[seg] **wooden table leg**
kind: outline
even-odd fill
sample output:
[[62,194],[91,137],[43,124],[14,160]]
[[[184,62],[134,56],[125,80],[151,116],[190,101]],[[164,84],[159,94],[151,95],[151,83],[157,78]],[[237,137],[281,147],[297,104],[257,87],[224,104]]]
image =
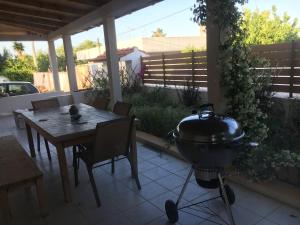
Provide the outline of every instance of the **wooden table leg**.
[[42,216],[44,217],[48,215],[48,212],[46,200],[44,189],[43,181],[42,176],[35,181],[37,196],[40,209],[41,215]]
[[12,221],[10,209],[8,199],[8,194],[7,190],[3,189],[1,190],[0,191],[0,206],[2,210],[3,217],[5,225],[11,225],[12,223]]
[[33,139],[32,135],[32,131],[30,125],[26,123],[26,125],[25,123],[26,127],[28,142],[30,151],[31,157],[35,157],[36,156],[35,151]]
[[141,190],[140,180],[139,182],[138,173],[138,166],[137,153],[136,136],[136,130],[135,125],[133,125],[132,130],[130,145],[130,155],[131,165],[132,175],[135,179],[139,190],[140,188]]
[[65,202],[68,203],[72,201],[71,196],[71,191],[69,177],[68,173],[67,164],[64,147],[60,144],[57,144],[56,146],[58,158],[60,169],[61,176],[63,188],[64,194]]

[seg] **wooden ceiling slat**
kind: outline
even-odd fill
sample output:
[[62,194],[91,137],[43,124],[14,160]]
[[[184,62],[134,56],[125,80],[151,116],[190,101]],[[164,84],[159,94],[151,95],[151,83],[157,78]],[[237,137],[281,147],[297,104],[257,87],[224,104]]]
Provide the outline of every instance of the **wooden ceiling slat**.
[[65,25],[66,23],[55,21],[48,20],[46,19],[36,18],[28,16],[13,15],[13,17],[11,14],[0,12],[0,20],[3,19],[7,19],[12,20],[16,22],[26,22],[30,23],[35,24],[45,25],[49,27],[53,27],[56,28]]
[[39,28],[30,26],[32,25],[21,24],[9,21],[0,20],[0,24],[3,24],[12,26],[20,28],[24,30],[25,30],[30,33],[31,32],[35,32],[37,34],[45,35],[49,33],[49,30],[48,30],[44,28]]
[[5,2],[10,4],[19,6],[24,8],[25,11],[25,7],[33,7],[37,8],[41,10],[48,11],[53,11],[58,12],[62,14],[69,14],[79,16],[81,16],[89,12],[91,10],[83,9],[84,8],[81,9],[77,7],[73,7],[69,5],[63,4],[63,2],[59,3],[55,3],[37,0],[1,0],[0,2]]
[[53,27],[45,26],[47,25],[35,24],[30,22],[24,21],[17,21],[12,18],[0,18],[0,23],[10,23],[17,26],[19,25],[22,26],[22,25],[33,30],[36,28],[36,29],[41,31],[48,32],[56,30],[58,28]]
[[34,9],[28,9],[24,10],[24,7],[20,7],[15,5],[10,5],[4,2],[0,2],[0,13],[3,12],[4,12],[16,15],[26,15],[35,17],[39,18],[43,18],[58,21],[69,22],[76,18],[77,17],[69,15],[67,16],[61,15],[60,13],[52,12],[48,12],[46,13],[42,11]]
[[71,2],[87,5],[94,6],[98,7],[105,4],[109,2],[111,0],[69,0],[67,1]]

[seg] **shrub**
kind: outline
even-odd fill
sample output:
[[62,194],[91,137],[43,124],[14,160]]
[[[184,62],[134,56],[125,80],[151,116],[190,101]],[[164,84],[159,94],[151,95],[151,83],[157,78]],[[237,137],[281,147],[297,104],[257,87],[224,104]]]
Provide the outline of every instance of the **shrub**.
[[142,89],[138,92],[133,93],[125,96],[126,100],[131,103],[135,106],[140,106],[147,105],[154,106],[154,105],[163,107],[174,106],[174,107],[177,105],[175,101],[170,97],[165,89],[160,87],[154,87],[152,88],[146,89]]
[[150,106],[144,105],[146,106],[138,106],[133,108],[133,112],[140,121],[140,125],[139,129],[157,136],[166,138],[168,133],[175,128],[179,121],[190,113],[188,109],[184,107],[174,107],[168,106],[170,107],[154,106]]
[[200,93],[199,88],[196,87],[191,84],[191,82],[187,81],[185,86],[184,86],[182,90],[176,89],[178,97],[181,103],[188,107],[194,106],[198,104],[201,99],[200,98]]

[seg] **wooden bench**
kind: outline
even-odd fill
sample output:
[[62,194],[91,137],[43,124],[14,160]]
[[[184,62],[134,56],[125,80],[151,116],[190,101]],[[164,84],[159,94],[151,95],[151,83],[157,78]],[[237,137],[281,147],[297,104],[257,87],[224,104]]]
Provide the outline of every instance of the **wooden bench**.
[[32,160],[27,154],[23,148],[14,136],[6,136],[4,137],[0,137],[0,206],[2,209],[4,222],[7,224],[11,224],[12,223],[10,210],[8,198],[8,193],[13,190],[22,187],[29,187],[35,184],[37,193],[38,200],[42,217],[47,215],[46,205],[43,186],[43,174]]

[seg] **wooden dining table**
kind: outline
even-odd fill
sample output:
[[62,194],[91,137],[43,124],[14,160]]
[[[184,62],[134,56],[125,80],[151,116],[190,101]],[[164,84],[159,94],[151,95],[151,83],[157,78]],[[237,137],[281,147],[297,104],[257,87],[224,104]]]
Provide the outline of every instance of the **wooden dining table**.
[[[72,121],[69,112],[70,105],[45,110],[31,111],[22,111],[21,114],[25,122],[31,158],[36,156],[32,133],[32,129],[34,129],[48,141],[53,144],[56,148],[60,170],[62,185],[64,193],[65,202],[71,202],[72,200],[70,182],[67,166],[65,151],[68,147],[85,143],[90,142],[93,140],[96,130],[96,125],[99,123],[110,121],[122,118],[121,116],[109,111],[100,110],[88,105],[80,103],[76,105],[79,110],[81,117],[78,121]],[[133,126],[131,138],[130,150],[129,152],[133,167],[132,168],[132,176],[138,176],[137,160],[136,133],[135,126]]]

